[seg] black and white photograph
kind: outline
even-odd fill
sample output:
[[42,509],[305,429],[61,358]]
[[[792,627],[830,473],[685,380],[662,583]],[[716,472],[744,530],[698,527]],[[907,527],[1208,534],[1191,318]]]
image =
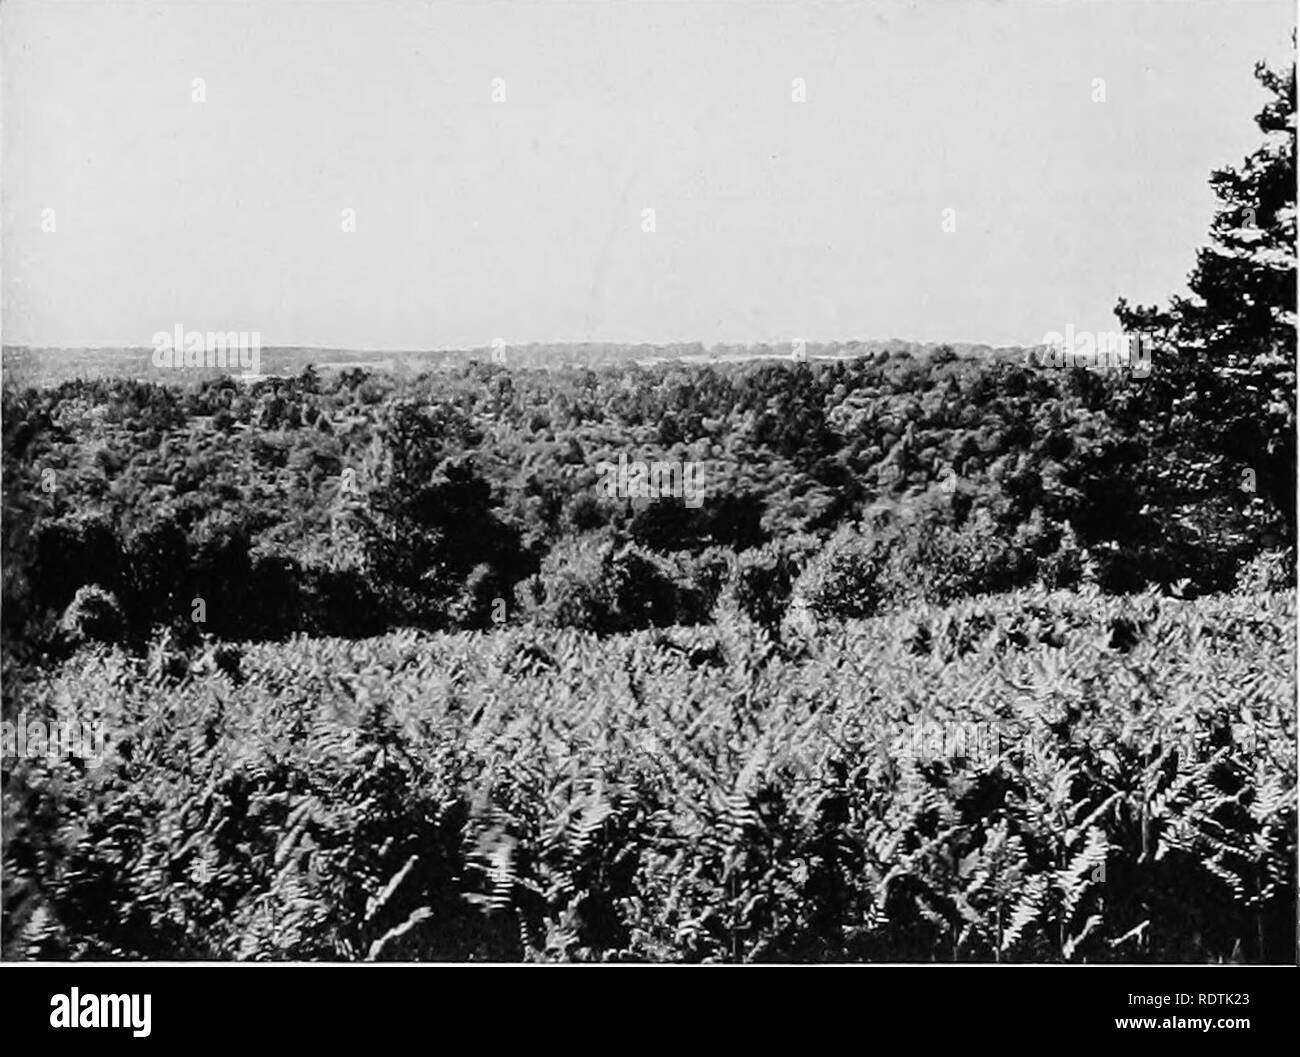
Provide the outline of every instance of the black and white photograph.
[[[7,1],[0,6],[0,188],[3,218],[2,962],[9,967],[220,964],[890,966],[917,987],[949,967],[1073,967],[1297,965],[1296,492],[1296,4],[1290,0],[534,0]],[[1173,992],[1237,992],[1218,976],[1125,1001],[1133,1027],[1249,1032],[1250,1009]],[[148,1006],[81,986],[32,1014],[53,1030],[106,1027],[148,1036]]]

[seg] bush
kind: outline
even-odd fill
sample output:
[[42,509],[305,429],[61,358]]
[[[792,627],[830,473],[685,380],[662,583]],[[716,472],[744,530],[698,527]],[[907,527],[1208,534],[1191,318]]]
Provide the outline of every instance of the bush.
[[78,589],[72,601],[63,612],[59,622],[59,629],[71,646],[89,642],[112,643],[120,642],[126,631],[126,622],[120,605],[115,595],[98,585],[86,585]]
[[652,553],[637,546],[601,536],[586,536],[560,542],[543,560],[540,572],[519,585],[516,598],[526,618],[541,626],[575,628],[604,634],[675,623],[678,611],[678,586],[667,563]]
[[1078,586],[1090,575],[1090,558],[1069,528],[1053,529],[1037,513],[1012,532],[997,523],[987,508],[978,507],[956,527],[930,515],[880,516],[860,526],[845,526],[838,530],[804,570],[793,592],[798,605],[819,618],[866,618],[910,602],[946,603],[965,597],[1008,592],[1039,582],[1053,588]]
[[772,543],[742,551],[737,555],[732,575],[724,592],[745,617],[770,633],[776,632],[786,611],[801,570],[816,547],[815,541],[805,536],[796,536],[781,544]]
[[1247,593],[1284,591],[1295,586],[1296,561],[1294,548],[1265,550],[1241,566],[1237,576],[1236,590]]
[[33,535],[34,555],[25,569],[36,607],[53,607],[57,612],[67,606],[75,593],[93,577],[102,583],[114,584],[121,568],[121,551],[115,529],[103,515],[77,513],[38,523]]
[[872,617],[892,599],[888,570],[892,537],[884,533],[846,525],[838,530],[802,572],[793,588],[795,598],[802,608],[806,608],[819,619]]

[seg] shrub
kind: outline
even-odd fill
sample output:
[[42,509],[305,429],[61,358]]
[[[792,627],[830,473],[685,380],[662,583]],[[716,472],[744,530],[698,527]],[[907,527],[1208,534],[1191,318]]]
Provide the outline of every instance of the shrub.
[[947,603],[961,598],[1012,591],[1040,580],[1052,588],[1078,585],[1089,574],[1090,560],[1069,528],[1051,529],[1037,513],[1012,532],[999,524],[989,510],[979,506],[958,526],[932,516],[883,514],[859,526],[845,526],[838,530],[805,569],[793,591],[799,605],[821,619],[868,617],[909,602]]
[[674,623],[678,609],[678,589],[669,566],[661,559],[640,547],[603,536],[586,536],[560,542],[543,560],[540,572],[519,586],[516,599],[527,618],[540,625],[609,633]]
[[59,629],[72,646],[90,642],[113,643],[121,641],[126,631],[126,622],[120,605],[115,595],[100,586],[91,584],[80,587],[60,618]]
[[796,536],[783,543],[771,543],[742,551],[737,555],[731,575],[724,591],[727,601],[733,602],[745,617],[771,633],[778,629],[791,599],[800,571],[815,548],[815,541],[805,536]]
[[819,619],[872,617],[891,599],[888,569],[891,538],[881,532],[846,526],[838,530],[802,572],[793,588],[796,599]]
[[1260,553],[1244,564],[1238,571],[1236,589],[1246,593],[1282,591],[1294,587],[1296,572],[1295,552],[1293,548],[1268,550]]

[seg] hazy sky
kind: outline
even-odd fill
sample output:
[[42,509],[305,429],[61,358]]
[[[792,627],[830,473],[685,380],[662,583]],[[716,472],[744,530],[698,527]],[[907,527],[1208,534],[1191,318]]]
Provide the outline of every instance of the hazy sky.
[[[158,329],[260,330],[263,343],[375,348],[432,348],[534,340],[743,341],[869,337],[1035,343],[1050,329],[1113,330],[1116,295],[1156,302],[1182,286],[1212,214],[1209,170],[1237,162],[1259,142],[1252,118],[1265,97],[1251,75],[1255,60],[1289,55],[1292,0],[926,3],[662,2],[281,2],[93,3],[20,0],[0,6],[3,113],[3,320],[5,344],[146,345]],[[806,81],[807,102],[792,101],[794,77]],[[343,232],[343,209],[355,209],[356,232]],[[645,208],[655,209],[655,232],[642,231]],[[493,79],[504,79],[505,102],[493,102]],[[956,231],[943,232],[944,209],[955,210]],[[194,78],[203,78],[207,101],[194,102]]]

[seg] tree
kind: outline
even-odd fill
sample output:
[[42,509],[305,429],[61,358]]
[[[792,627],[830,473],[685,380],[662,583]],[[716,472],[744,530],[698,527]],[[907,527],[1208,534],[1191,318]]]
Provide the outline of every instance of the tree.
[[1184,520],[1198,517],[1218,527],[1192,534],[1229,532],[1225,507],[1235,508],[1238,532],[1283,527],[1289,540],[1295,534],[1296,236],[1296,131],[1295,66],[1280,74],[1258,63],[1254,75],[1271,97],[1255,119],[1266,141],[1238,167],[1215,171],[1209,180],[1219,202],[1206,247],[1200,250],[1188,281],[1191,297],[1174,297],[1166,310],[1119,302],[1115,313],[1127,332],[1145,335],[1152,343],[1151,373],[1148,379],[1126,378],[1117,391],[1119,410],[1150,443],[1153,505]]
[[489,583],[500,592],[531,571],[516,528],[498,517],[489,481],[479,472],[472,450],[481,443],[481,434],[462,411],[447,403],[428,405],[407,401],[387,407],[378,431],[377,459],[371,473],[364,526],[367,566],[375,578],[376,589],[390,594],[389,605],[398,620],[433,627],[445,626],[465,589],[467,578],[482,566],[475,579],[480,589]]

